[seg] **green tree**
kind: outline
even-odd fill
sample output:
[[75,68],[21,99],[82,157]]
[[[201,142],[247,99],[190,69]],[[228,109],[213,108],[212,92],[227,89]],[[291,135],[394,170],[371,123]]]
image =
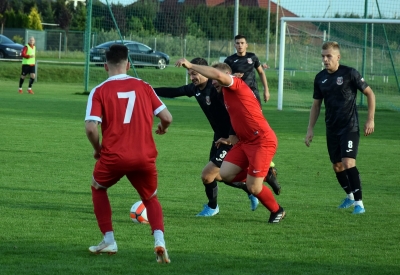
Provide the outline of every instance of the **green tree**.
[[50,0],[41,0],[43,1],[38,1],[38,8],[41,12],[42,19],[44,23],[48,23],[53,24],[55,23],[54,16],[54,12],[51,3],[53,2]]
[[85,30],[86,22],[86,6],[82,4],[84,3],[79,2],[75,9],[73,6],[73,2],[68,3],[68,7],[72,14],[71,27],[72,30],[76,30],[81,31]]
[[[65,31],[66,35],[66,45],[68,45],[68,34],[70,27],[72,19],[72,14],[65,4],[64,0],[58,0],[55,5],[55,13],[56,23],[60,25],[58,26]],[[68,50],[68,46],[66,46],[66,51]]]
[[29,17],[29,28],[35,30],[43,30],[42,21],[41,22],[41,17],[36,7],[33,7],[28,17]]

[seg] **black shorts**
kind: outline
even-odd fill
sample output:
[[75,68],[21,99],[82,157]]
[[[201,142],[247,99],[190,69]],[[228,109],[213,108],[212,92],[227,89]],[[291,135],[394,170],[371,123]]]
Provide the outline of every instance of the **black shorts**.
[[360,136],[359,132],[349,132],[342,135],[327,134],[326,138],[328,151],[331,162],[334,164],[342,161],[342,158],[351,158],[356,159],[358,151],[359,142]]
[[218,149],[215,144],[215,141],[213,141],[210,151],[209,161],[213,162],[216,166],[220,168],[224,159],[229,151],[229,150],[234,146],[230,145],[221,144]]
[[35,72],[35,65],[32,65],[34,66],[24,64],[23,66],[22,64],[22,70],[21,75],[25,76],[29,74],[34,74]]

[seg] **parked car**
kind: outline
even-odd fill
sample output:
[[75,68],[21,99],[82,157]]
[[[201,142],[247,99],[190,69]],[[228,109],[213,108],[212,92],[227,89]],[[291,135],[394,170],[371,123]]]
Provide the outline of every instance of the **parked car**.
[[[126,45],[129,51],[129,55],[133,63],[136,67],[149,66],[154,67],[157,69],[165,69],[168,64],[169,64],[170,60],[169,56],[163,52],[155,51],[147,45],[134,41],[128,41],[124,40],[123,44]],[[105,53],[110,46],[114,44],[122,44],[121,40],[117,40],[113,41],[109,41],[96,46],[90,50],[90,61],[103,64],[106,60]]]
[[0,34],[0,58],[11,59],[21,59],[21,52],[24,46],[20,44],[13,42],[12,40],[5,36]]

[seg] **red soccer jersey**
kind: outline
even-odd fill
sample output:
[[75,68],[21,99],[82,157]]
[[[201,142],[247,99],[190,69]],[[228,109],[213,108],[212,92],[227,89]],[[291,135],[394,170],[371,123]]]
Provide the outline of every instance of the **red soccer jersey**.
[[166,107],[156,94],[151,86],[147,83],[139,79],[123,74],[110,77],[91,91],[88,100],[85,120],[94,120],[100,122],[102,131],[102,142],[101,157],[104,163],[114,164],[123,162],[128,165],[140,162],[150,161],[154,161],[157,155],[157,152],[152,132],[153,118]]
[[246,142],[251,141],[258,137],[261,134],[267,134],[272,131],[260,108],[260,104],[252,91],[242,79],[232,76],[232,82],[230,86],[221,88],[224,96],[225,107],[226,107],[230,117],[232,126],[238,137],[241,141]]

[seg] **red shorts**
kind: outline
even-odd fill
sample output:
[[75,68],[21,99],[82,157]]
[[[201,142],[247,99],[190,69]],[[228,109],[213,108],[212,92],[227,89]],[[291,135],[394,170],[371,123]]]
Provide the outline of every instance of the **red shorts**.
[[261,137],[249,143],[245,143],[240,141],[236,144],[233,147],[228,153],[224,160],[240,167],[244,170],[248,169],[247,174],[256,177],[264,177],[267,175],[270,164],[276,152],[277,148],[277,139],[276,135],[271,131],[268,136]]
[[125,165],[120,163],[116,164],[105,164],[101,159],[96,162],[93,173],[93,179],[100,185],[107,188],[115,184],[124,176],[126,176],[134,188],[135,188],[142,199],[148,199],[156,193],[157,189],[157,172],[155,162],[143,163],[136,165]]

